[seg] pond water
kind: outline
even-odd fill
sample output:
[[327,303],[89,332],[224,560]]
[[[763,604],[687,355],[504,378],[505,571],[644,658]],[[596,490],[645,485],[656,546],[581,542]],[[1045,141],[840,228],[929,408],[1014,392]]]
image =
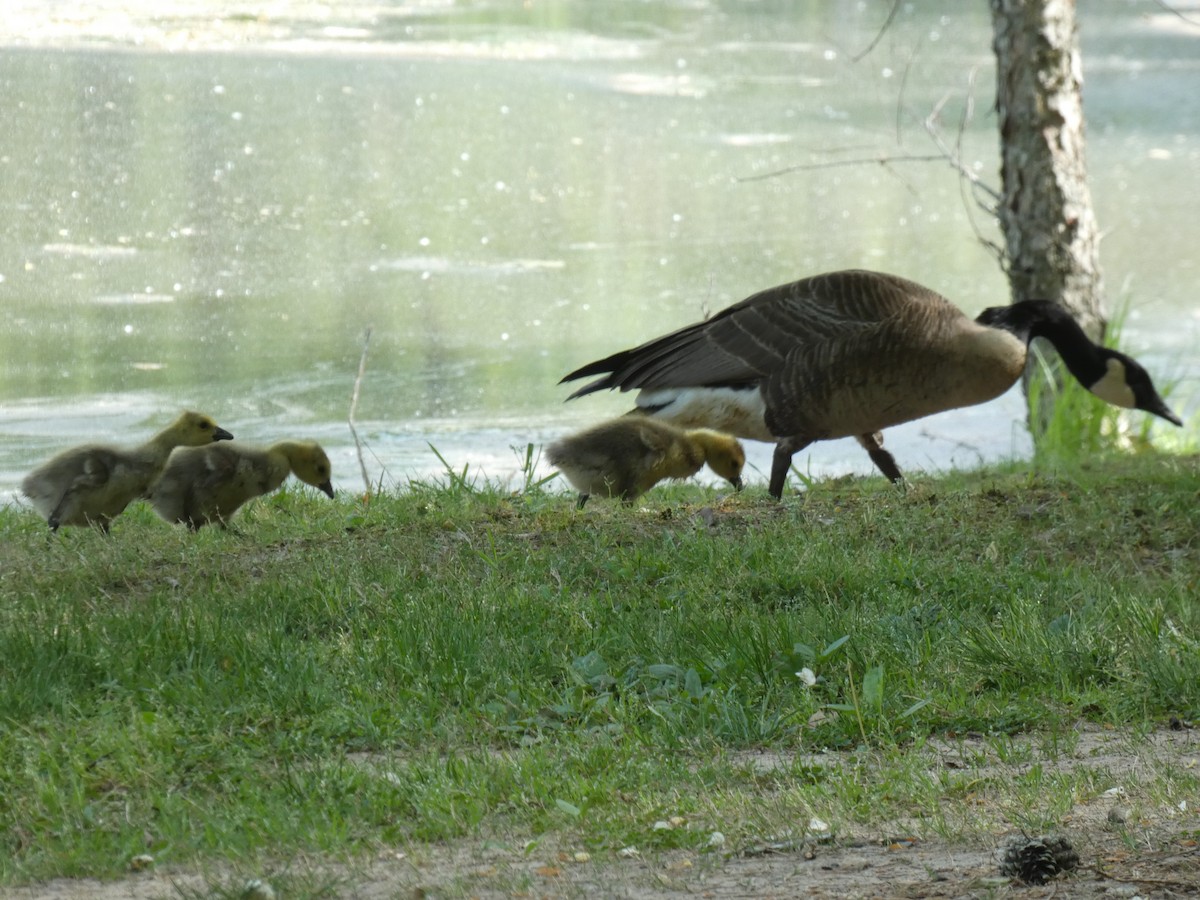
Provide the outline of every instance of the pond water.
[[[998,182],[989,21],[985,3],[908,3],[872,49],[891,2],[807,4],[697,0],[646,2],[275,4],[264,16],[216,16],[219,4],[16,0],[0,26],[0,84],[6,133],[0,164],[0,495],[9,501],[23,472],[58,448],[89,439],[140,440],[187,406],[205,410],[244,440],[313,436],[329,448],[340,489],[364,485],[347,419],[366,334],[371,331],[355,420],[371,482],[393,486],[441,472],[444,466],[501,479],[519,470],[525,447],[629,409],[629,396],[591,396],[565,405],[561,376],[581,364],[705,316],[761,288],[832,269],[861,266],[903,274],[945,293],[970,313],[1007,301],[1007,285],[985,240],[998,234],[953,167],[941,160],[924,121],[938,107],[937,133],[985,183]],[[1185,418],[1198,410],[1200,313],[1194,300],[1200,227],[1195,213],[1200,172],[1200,29],[1147,1],[1081,9],[1092,190],[1105,239],[1102,252],[1110,304],[1129,303],[1124,345],[1173,388],[1172,402]],[[905,471],[963,466],[1028,452],[1019,391],[998,401],[889,430],[888,443]],[[816,445],[796,460],[815,474],[870,471],[869,459],[851,440]],[[750,460],[765,481],[770,447],[755,444]]]

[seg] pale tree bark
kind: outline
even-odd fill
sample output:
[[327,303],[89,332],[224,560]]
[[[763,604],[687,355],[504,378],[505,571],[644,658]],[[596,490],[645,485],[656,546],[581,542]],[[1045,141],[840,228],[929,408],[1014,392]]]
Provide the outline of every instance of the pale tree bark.
[[1098,257],[1099,233],[1086,178],[1081,60],[1076,27],[1075,0],[990,0],[997,65],[997,108],[1000,128],[1002,193],[998,214],[1006,245],[1010,286],[1013,299],[1055,299],[1067,306],[1093,338],[1101,338],[1105,327],[1103,283]]

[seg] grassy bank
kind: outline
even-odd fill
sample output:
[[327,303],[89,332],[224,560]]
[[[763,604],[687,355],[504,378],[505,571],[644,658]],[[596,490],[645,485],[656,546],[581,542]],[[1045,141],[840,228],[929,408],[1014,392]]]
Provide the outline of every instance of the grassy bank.
[[[976,741],[993,759],[1013,761],[1014,736],[1031,733],[1051,755],[1073,749],[1081,722],[1137,733],[1200,715],[1200,461],[1147,455],[1054,475],[1012,470],[916,479],[906,494],[875,478],[821,483],[776,505],[760,486],[730,497],[696,485],[655,490],[635,509],[595,501],[578,514],[566,494],[537,490],[523,494],[451,480],[364,502],[287,491],[249,508],[233,532],[172,529],[139,508],[124,515],[108,537],[78,528],[51,538],[29,512],[0,511],[0,883],[17,884],[54,875],[118,875],[147,852],[162,866],[364,853],[483,834],[518,846],[533,839],[601,856],[625,848],[706,850],[718,830],[729,850],[801,833],[814,816],[838,834],[906,829],[956,838],[999,828],[1053,829],[1069,806],[1112,787],[1112,780],[1028,765],[960,779],[949,769],[932,776],[922,754],[930,742]],[[1120,783],[1152,803],[1198,792],[1197,771],[1182,769]]]

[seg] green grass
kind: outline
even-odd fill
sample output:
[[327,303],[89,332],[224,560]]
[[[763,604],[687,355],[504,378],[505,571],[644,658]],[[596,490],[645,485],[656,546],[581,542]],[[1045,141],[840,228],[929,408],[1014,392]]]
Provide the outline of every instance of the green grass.
[[[167,866],[288,859],[305,853],[351,856],[393,846],[482,835],[557,843],[608,854],[622,847],[704,849],[713,829],[743,847],[819,816],[840,831],[901,821],[946,836],[986,827],[962,798],[986,799],[1003,821],[1037,830],[1060,820],[1072,799],[1101,793],[1094,776],[1014,763],[1001,775],[972,779],[929,768],[925,742],[985,734],[993,757],[1019,756],[1013,735],[1067,747],[1079,721],[1138,731],[1200,716],[1200,460],[1145,455],[1043,476],[1021,467],[917,480],[906,494],[875,478],[821,482],[777,505],[760,486],[730,497],[693,485],[655,490],[636,509],[596,501],[577,513],[571,497],[534,483],[516,494],[460,475],[364,503],[287,490],[247,508],[233,531],[171,529],[142,508],[130,509],[107,536],[74,528],[53,537],[28,511],[0,512],[0,884],[59,875],[119,875],[140,852]],[[1172,796],[1199,788],[1195,771],[1165,773],[1152,789]],[[746,750],[779,752],[782,765],[768,771],[747,762]],[[688,828],[653,828],[676,815]],[[811,753],[846,750],[833,763]]]

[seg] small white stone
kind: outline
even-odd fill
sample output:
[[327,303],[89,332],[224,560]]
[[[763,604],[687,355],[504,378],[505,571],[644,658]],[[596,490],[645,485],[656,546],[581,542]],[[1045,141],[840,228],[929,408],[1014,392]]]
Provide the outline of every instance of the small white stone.
[[826,843],[833,840],[833,835],[829,824],[817,817],[811,817],[805,833],[818,843]]
[[668,821],[660,820],[654,823],[652,827],[653,831],[667,830],[671,830],[673,826]]
[[725,837],[721,831],[713,831],[710,835],[707,844],[710,847],[719,847],[725,845]]
[[617,853],[618,857],[627,859],[632,858],[636,858],[640,856],[640,852],[635,846],[627,846],[620,849]]

